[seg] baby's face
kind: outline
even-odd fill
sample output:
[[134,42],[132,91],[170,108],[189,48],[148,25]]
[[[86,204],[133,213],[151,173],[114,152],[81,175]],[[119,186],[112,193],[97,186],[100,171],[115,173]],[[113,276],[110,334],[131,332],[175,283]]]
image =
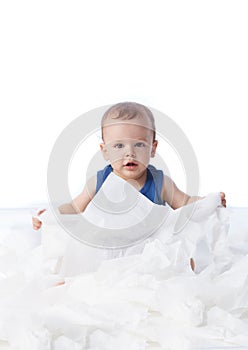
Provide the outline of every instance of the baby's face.
[[100,145],[102,151],[105,159],[110,161],[114,173],[126,180],[134,179],[135,180],[139,180],[146,173],[146,169],[150,161],[150,158],[154,156],[158,142],[153,140],[153,131],[146,127],[136,124],[138,123],[127,121],[119,121],[104,127],[103,131],[104,143]]

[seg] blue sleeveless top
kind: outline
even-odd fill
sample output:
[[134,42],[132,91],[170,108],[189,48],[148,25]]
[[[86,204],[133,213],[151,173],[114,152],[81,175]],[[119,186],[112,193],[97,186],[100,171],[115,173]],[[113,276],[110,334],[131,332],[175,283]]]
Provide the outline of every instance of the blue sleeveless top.
[[[150,165],[148,165],[147,170],[147,176],[146,181],[144,185],[140,190],[139,192],[146,196],[149,199],[156,204],[163,205],[165,205],[165,203],[161,198],[161,192],[163,183],[163,179],[164,175],[162,171],[163,170],[157,170],[154,166]],[[107,177],[113,170],[112,166],[111,165],[107,165],[104,169],[97,172],[97,176],[96,193],[97,193],[100,188]]]

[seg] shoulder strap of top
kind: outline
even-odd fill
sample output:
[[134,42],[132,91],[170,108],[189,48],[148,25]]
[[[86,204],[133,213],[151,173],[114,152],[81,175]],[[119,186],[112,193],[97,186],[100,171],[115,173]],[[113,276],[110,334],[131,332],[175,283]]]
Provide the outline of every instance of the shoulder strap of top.
[[150,172],[153,178],[155,184],[155,188],[154,203],[161,205],[164,205],[165,203],[161,198],[161,193],[163,184],[164,176],[163,171],[161,170],[156,169],[153,165],[148,165],[148,169]]

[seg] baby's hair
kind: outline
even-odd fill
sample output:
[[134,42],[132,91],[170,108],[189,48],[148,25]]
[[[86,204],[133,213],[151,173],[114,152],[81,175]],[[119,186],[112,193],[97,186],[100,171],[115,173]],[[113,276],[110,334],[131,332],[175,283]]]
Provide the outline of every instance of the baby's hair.
[[[135,102],[121,102],[110,107],[104,114],[101,121],[102,139],[103,137],[103,127],[106,125],[106,121],[110,119],[131,120],[131,119],[140,118],[141,120],[146,118],[150,121],[151,125],[151,129],[153,132],[153,140],[155,140],[156,133],[155,128],[155,122],[154,117],[150,109],[143,105]],[[142,125],[144,125],[143,122]]]

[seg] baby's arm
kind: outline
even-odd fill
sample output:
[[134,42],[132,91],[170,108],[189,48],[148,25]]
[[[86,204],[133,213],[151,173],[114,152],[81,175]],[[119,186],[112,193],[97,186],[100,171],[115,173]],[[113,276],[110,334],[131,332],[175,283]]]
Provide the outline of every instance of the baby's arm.
[[179,189],[178,188],[171,178],[165,175],[164,177],[162,191],[161,195],[163,200],[169,204],[173,209],[176,209],[200,199],[202,199],[202,197],[196,196],[190,196],[185,193]]
[[89,203],[91,201],[95,194],[96,186],[96,178],[94,175],[86,184],[82,192],[69,203],[61,205],[59,208],[60,213],[63,214],[77,214],[84,211]]
[[87,206],[94,196],[95,194],[96,182],[96,178],[94,175],[86,184],[82,192],[69,203],[61,205],[59,208],[60,213],[63,214],[77,214],[84,211]]
[[[162,190],[161,195],[162,199],[170,205],[173,209],[177,209],[183,206],[191,203],[204,198],[205,197],[195,196],[190,196],[179,189],[178,188],[171,178],[165,175],[164,177]],[[220,191],[220,195],[221,203],[225,208],[226,206],[226,202],[225,193]]]
[[[87,183],[84,188],[82,192],[69,203],[64,204],[59,207],[59,210],[61,214],[77,214],[84,211],[87,206],[94,196],[95,195],[96,183],[96,178],[94,175]],[[33,217],[32,220],[33,224],[33,228],[36,230],[40,229],[42,223],[37,217]],[[42,210],[36,215],[39,215],[45,211],[46,209]]]

